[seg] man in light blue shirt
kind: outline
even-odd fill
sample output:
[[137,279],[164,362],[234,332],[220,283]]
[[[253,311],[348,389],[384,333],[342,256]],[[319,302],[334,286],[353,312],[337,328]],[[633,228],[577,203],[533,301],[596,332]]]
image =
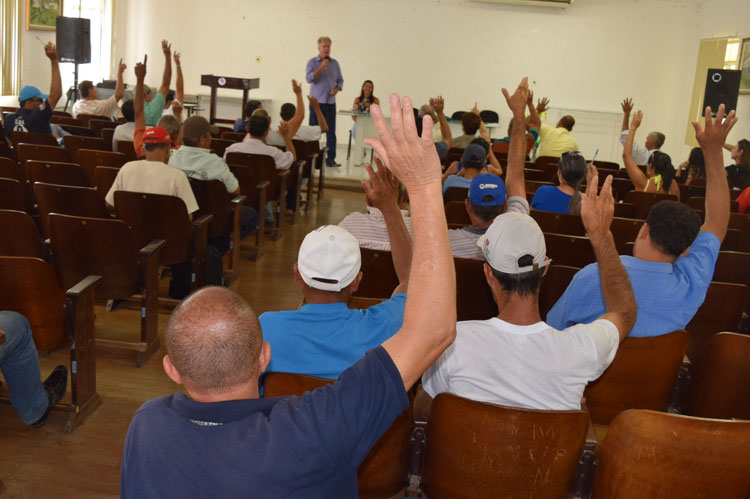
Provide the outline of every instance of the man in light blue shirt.
[[[397,204],[398,180],[380,164],[377,176],[368,165],[372,186],[365,183],[365,190],[369,201],[383,213],[389,235],[394,266],[400,282],[390,299],[364,310],[350,309],[347,304],[363,278],[359,243],[355,237],[339,226],[323,226],[309,233],[301,244],[294,272],[295,281],[301,290],[306,303],[299,310],[264,313],[259,317],[265,340],[269,342],[273,354],[267,371],[303,374],[336,380],[342,372],[362,358],[365,352],[393,336],[402,325],[411,256],[411,240]],[[366,279],[378,279],[376,275],[367,275]]]
[[[697,140],[703,149],[706,163],[706,191],[705,222],[701,227],[698,215],[686,205],[671,201],[663,201],[653,206],[636,239],[632,257],[627,256],[620,257],[629,275],[638,307],[638,318],[629,336],[640,337],[657,336],[684,329],[702,304],[710,284],[721,243],[726,235],[729,219],[729,192],[722,160],[722,146],[729,131],[736,121],[732,111],[723,125],[724,109],[721,105],[715,123],[711,118],[710,111],[706,113],[706,129],[702,131],[698,123],[694,122]],[[604,309],[597,264],[591,264],[578,272],[565,292],[548,314],[545,322],[559,330],[574,324],[589,322],[600,315]]]
[[[330,57],[331,39],[327,37],[319,37],[318,42],[319,55],[310,59],[307,63],[306,70],[306,81],[311,84],[310,95],[318,101],[322,112],[328,125],[327,139],[328,155],[326,162],[326,166],[341,166],[335,162],[336,152],[336,112],[335,95],[343,89],[343,78],[338,61]],[[311,105],[310,110],[310,126],[319,125],[315,111]]]

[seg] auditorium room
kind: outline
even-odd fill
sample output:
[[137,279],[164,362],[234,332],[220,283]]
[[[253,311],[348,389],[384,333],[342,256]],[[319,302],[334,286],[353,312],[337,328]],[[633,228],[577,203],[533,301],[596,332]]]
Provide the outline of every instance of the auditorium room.
[[750,0],[165,0],[1,0],[0,22],[0,498],[546,498],[750,498]]

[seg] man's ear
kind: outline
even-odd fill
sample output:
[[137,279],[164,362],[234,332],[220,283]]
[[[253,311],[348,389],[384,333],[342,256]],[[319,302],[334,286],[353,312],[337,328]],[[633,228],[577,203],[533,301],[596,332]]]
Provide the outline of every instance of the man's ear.
[[299,264],[295,263],[293,269],[295,283],[301,286],[301,285],[305,284],[303,279],[298,269],[298,265]]
[[168,354],[163,357],[163,367],[168,377],[178,384],[183,384],[181,376],[172,362]]
[[356,292],[357,291],[362,279],[363,275],[364,274],[360,271],[350,285],[349,284],[350,291],[352,294]]
[[471,212],[471,203],[467,196],[467,198],[464,201],[466,211],[470,214]]
[[269,342],[263,342],[260,353],[258,361],[259,371],[258,376],[265,372],[270,362],[271,358],[271,348]]

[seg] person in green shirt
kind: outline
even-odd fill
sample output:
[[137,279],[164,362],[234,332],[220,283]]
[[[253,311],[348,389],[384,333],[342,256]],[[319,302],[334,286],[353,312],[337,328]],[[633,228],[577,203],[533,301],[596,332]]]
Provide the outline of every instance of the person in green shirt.
[[171,45],[166,40],[162,40],[162,48],[165,58],[165,64],[162,81],[157,93],[154,93],[150,87],[144,85],[144,112],[146,120],[146,126],[155,126],[162,115],[166,104],[166,98],[170,85],[172,72],[171,59]]

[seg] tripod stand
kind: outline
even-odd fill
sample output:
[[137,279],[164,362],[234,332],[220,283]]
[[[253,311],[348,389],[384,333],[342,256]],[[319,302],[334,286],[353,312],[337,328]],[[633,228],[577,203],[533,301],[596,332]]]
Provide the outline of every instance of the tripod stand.
[[66,113],[68,110],[68,105],[71,104],[71,111],[73,104],[81,98],[78,92],[78,69],[79,63],[75,61],[74,66],[74,80],[73,85],[66,91],[67,99],[64,109]]

